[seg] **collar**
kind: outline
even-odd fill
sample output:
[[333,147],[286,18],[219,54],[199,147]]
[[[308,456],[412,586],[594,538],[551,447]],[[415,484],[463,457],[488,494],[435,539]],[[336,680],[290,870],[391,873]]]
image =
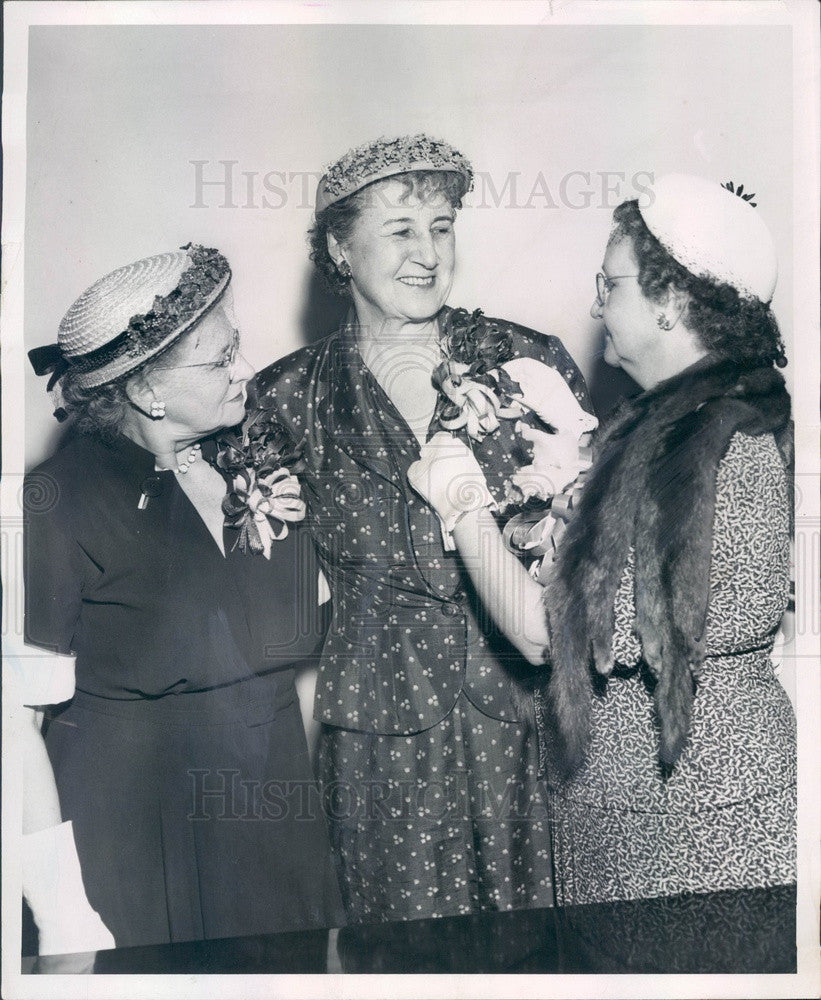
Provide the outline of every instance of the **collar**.
[[[324,384],[316,404],[317,417],[329,435],[359,465],[401,489],[405,486],[391,458],[395,434],[389,434],[378,415],[393,405],[363,360],[358,343],[359,324],[352,306],[342,325],[326,340],[325,375]],[[409,430],[408,437],[414,449],[419,449],[415,438]],[[440,321],[446,314],[442,311],[439,315]]]
[[111,441],[97,437],[93,439],[100,461],[107,465],[127,493],[135,495],[134,505],[146,502],[142,498],[152,499],[171,492],[176,478],[172,470],[156,471],[154,454],[124,435],[120,435]]

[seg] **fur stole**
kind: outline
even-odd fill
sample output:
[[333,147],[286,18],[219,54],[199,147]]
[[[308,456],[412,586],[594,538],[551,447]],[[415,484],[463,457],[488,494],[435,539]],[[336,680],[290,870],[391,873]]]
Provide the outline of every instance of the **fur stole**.
[[782,376],[771,366],[706,357],[678,375],[623,403],[598,442],[594,465],[558,553],[543,597],[551,636],[551,671],[548,683],[548,708],[560,745],[559,769],[568,775],[580,766],[588,743],[592,695],[591,664],[603,676],[611,672],[615,597],[631,547],[635,547],[636,629],[647,664],[656,680],[654,698],[660,732],[660,759],[668,769],[677,761],[688,735],[697,668],[703,662],[717,468],[736,431],[754,435],[773,432],[782,449],[789,436],[790,403]]

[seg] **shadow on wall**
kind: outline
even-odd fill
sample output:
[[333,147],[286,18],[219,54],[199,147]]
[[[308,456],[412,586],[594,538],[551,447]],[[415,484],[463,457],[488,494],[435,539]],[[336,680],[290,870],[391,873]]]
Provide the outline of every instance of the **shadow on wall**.
[[343,321],[348,311],[350,300],[332,292],[327,288],[321,276],[312,266],[306,273],[302,307],[300,313],[299,327],[303,345],[314,344],[337,329]]

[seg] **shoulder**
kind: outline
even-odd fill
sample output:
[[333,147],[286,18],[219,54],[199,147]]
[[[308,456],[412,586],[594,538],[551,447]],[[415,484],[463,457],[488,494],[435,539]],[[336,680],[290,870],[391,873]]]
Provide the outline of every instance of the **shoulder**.
[[338,330],[316,343],[303,347],[276,361],[256,374],[249,397],[249,409],[256,410],[273,411],[279,421],[290,427],[292,434],[298,437],[306,428],[310,418],[309,414],[316,401],[327,386],[333,366],[332,355],[334,344],[338,342]]
[[54,454],[28,472],[25,477],[27,489],[44,488],[50,483],[62,491],[68,490],[77,491],[94,486],[89,471],[98,469],[100,464],[105,464],[105,446],[93,436],[84,434],[76,433],[60,446]]
[[727,450],[719,463],[717,477],[717,489],[742,486],[759,492],[763,489],[786,489],[787,479],[787,470],[784,460],[773,435],[769,433],[753,435],[737,431],[730,440]]
[[[522,325],[505,318],[488,316],[474,313],[481,328],[489,331],[494,330],[511,338],[514,351],[519,354],[525,351],[533,350],[546,352],[564,350],[559,338]],[[461,309],[452,312],[465,314],[471,316],[469,310]]]
[[309,388],[316,377],[316,373],[323,368],[323,361],[336,334],[332,334],[322,340],[294,351],[257,372],[253,384],[254,407],[265,409],[274,409],[282,411],[299,410],[299,401],[313,395]]
[[259,389],[263,390],[280,384],[308,379],[316,368],[325,358],[338,338],[338,330],[315,343],[298,349],[279,359],[257,372],[255,379],[255,383]]
[[101,494],[107,492],[104,485],[106,461],[105,447],[90,435],[78,434],[63,445],[49,458],[28,472],[25,477],[22,498],[23,511],[30,541],[44,533],[50,537],[55,531],[67,535],[76,535],[78,512],[91,510],[99,502]]

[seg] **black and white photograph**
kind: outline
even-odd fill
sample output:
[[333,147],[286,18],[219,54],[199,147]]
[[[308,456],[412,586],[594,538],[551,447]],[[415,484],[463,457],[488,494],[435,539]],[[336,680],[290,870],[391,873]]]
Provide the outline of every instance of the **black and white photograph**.
[[2,977],[4,997],[805,997],[819,994],[821,627],[819,604],[819,23],[812,0],[528,0],[509,2],[22,2],[4,5],[2,313]]

